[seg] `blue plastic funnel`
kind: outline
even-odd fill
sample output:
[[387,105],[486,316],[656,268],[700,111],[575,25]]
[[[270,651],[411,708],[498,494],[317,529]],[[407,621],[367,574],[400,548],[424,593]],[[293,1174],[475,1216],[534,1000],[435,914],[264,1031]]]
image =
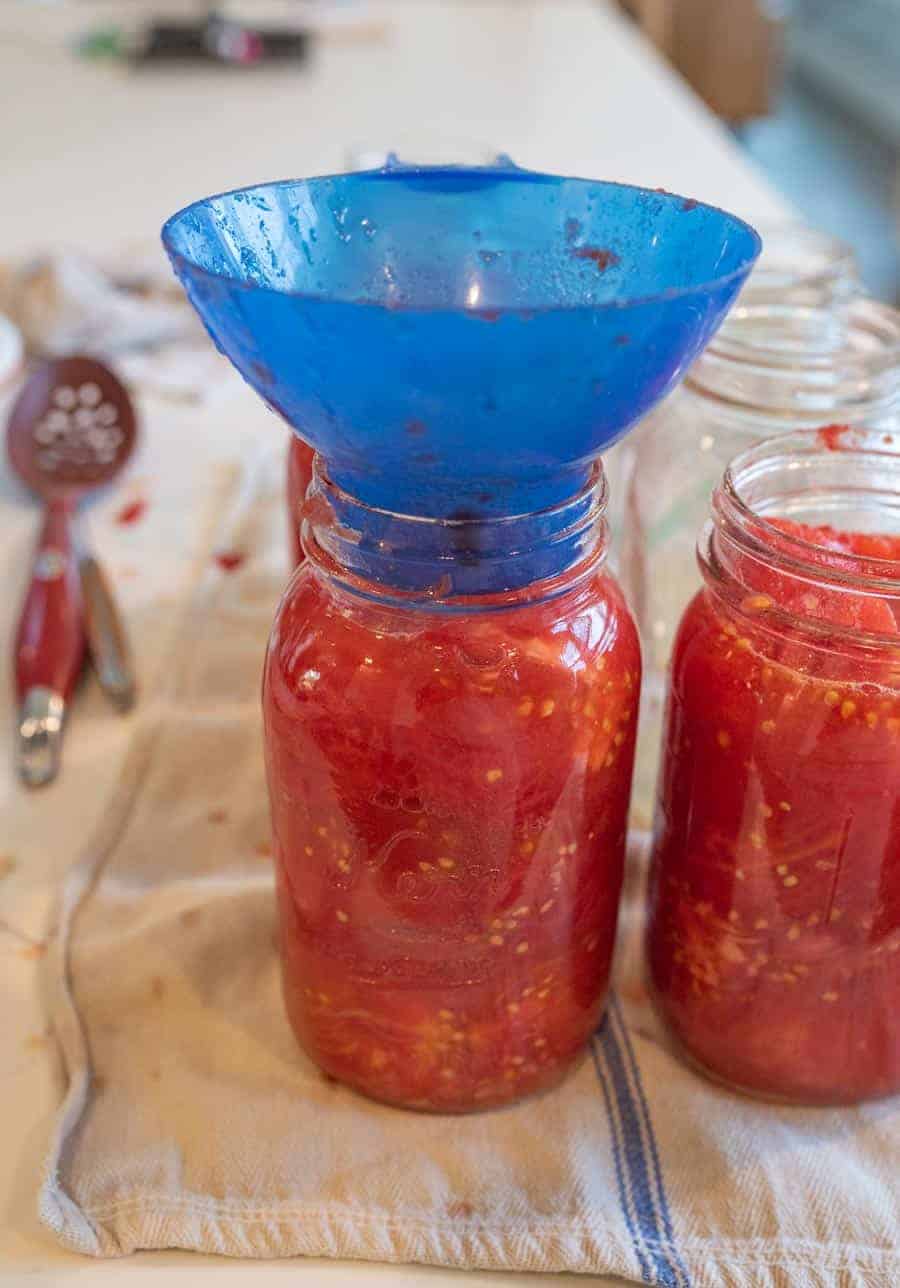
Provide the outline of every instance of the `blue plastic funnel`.
[[268,403],[325,457],[333,481],[367,504],[402,513],[475,516],[526,513],[560,501],[583,485],[591,460],[635,423],[671,388],[719,326],[759,254],[760,239],[748,225],[725,212],[664,192],[524,171],[514,168],[392,167],[378,171],[266,184],[201,200],[168,219],[162,239],[185,290],[217,345]]

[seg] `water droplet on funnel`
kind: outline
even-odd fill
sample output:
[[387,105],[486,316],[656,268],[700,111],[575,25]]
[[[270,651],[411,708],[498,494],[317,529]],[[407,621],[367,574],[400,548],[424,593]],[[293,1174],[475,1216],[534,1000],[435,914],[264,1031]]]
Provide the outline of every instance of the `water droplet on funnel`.
[[351,238],[350,233],[346,231],[345,225],[347,220],[348,210],[347,206],[336,210],[332,209],[332,213],[335,223],[339,240],[345,243],[349,242]]
[[258,256],[254,250],[250,247],[245,245],[240,248],[239,258],[242,267],[250,278],[254,281],[261,282],[265,280],[265,276],[262,272]]

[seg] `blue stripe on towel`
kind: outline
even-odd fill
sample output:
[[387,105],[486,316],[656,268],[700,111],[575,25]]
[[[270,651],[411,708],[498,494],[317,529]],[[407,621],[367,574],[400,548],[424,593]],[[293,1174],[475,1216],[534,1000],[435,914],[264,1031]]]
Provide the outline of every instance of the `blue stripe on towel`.
[[689,1277],[676,1249],[666,1194],[651,1120],[638,1069],[617,1002],[613,999],[593,1046],[594,1061],[605,1099],[610,1126],[620,1201],[644,1281],[661,1285],[665,1288],[690,1288]]
[[[591,1051],[600,1085],[605,1099],[611,1134],[614,1161],[620,1200],[624,1217],[640,1267],[642,1279],[646,1282],[652,1282],[642,1247],[637,1235],[630,1203],[630,1193],[623,1173],[618,1120],[615,1114],[610,1084],[601,1064],[597,1049],[597,1043],[595,1039],[591,1044]],[[610,1026],[607,1018],[601,1027],[601,1035]]]
[[661,1217],[664,1237],[669,1246],[670,1254],[681,1276],[679,1283],[690,1288],[690,1278],[678,1251],[671,1220],[668,1199],[662,1175],[659,1152],[648,1105],[638,1065],[618,998],[613,995],[610,1008],[614,1014],[622,1043],[632,1075],[644,1128],[644,1132],[651,1161],[656,1203]]

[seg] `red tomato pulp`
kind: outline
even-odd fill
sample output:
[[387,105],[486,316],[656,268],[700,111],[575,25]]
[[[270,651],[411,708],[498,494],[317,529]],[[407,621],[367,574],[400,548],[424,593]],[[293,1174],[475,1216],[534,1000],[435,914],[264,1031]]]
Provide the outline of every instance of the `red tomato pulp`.
[[503,1103],[553,1083],[586,1042],[601,1014],[607,987],[621,882],[640,670],[636,633],[616,584],[603,574],[551,601],[488,612],[447,613],[383,606],[336,588],[307,564],[297,573],[279,610],[267,658],[264,689],[267,758],[277,866],[284,987],[288,1014],[300,1043],[327,1073],[381,1100],[424,1109],[460,1111]]

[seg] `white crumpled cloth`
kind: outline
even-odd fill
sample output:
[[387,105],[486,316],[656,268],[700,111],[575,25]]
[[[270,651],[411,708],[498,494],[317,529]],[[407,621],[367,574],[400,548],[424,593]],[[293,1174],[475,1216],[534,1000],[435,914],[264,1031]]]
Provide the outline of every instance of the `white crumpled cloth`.
[[465,1118],[426,1116],[380,1107],[325,1079],[297,1049],[282,1011],[274,937],[273,881],[262,763],[258,692],[261,657],[285,564],[281,442],[274,434],[247,478],[241,505],[217,543],[248,555],[232,574],[212,567],[194,598],[176,650],[173,682],[147,704],[126,772],[103,828],[65,884],[62,932],[53,969],[52,1012],[70,1078],[39,1200],[42,1219],[68,1247],[107,1258],[149,1248],[179,1248],[249,1257],[317,1255],[501,1269],[603,1272],[676,1288],[891,1288],[900,1284],[900,1103],[889,1102],[843,1111],[783,1109],[743,1099],[695,1077],[667,1049],[640,982],[640,858],[634,856],[625,905],[615,1001],[588,1054],[558,1090],[510,1109]]
[[171,273],[160,243],[136,245],[98,261],[71,250],[58,250],[23,264],[0,265],[0,308],[19,328],[30,356],[51,357],[83,353],[113,364],[120,377],[133,389],[187,403],[203,403],[234,382],[231,368],[212,346]]

